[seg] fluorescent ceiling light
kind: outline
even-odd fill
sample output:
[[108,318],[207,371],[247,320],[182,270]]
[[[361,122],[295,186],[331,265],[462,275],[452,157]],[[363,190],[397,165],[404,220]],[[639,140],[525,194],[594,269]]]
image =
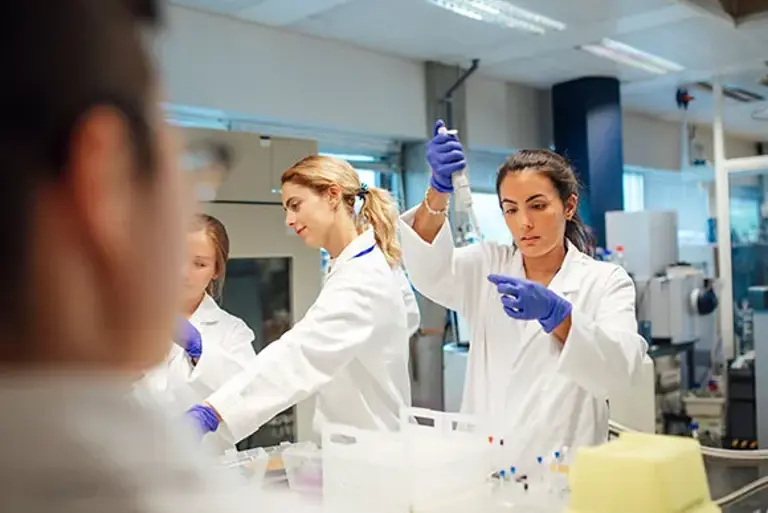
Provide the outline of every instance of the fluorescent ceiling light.
[[370,163],[378,161],[375,157],[368,155],[346,154],[338,154],[334,153],[320,152],[319,155],[324,156],[332,157],[344,160],[350,162],[365,162]]
[[560,22],[515,6],[504,0],[426,0],[430,3],[459,15],[475,20],[538,34],[542,34],[549,30],[564,30],[567,26]]
[[605,38],[598,44],[591,44],[583,45],[578,48],[594,55],[612,60],[619,63],[641,69],[651,73],[662,75],[668,73],[682,71],[684,67],[676,63],[642,51],[625,44],[609,39]]

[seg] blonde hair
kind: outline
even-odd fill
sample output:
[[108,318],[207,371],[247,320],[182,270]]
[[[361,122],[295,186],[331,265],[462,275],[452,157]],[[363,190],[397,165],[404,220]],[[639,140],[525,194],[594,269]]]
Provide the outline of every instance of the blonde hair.
[[[350,215],[354,217],[358,233],[361,233],[369,227],[373,229],[376,242],[391,267],[399,266],[401,256],[401,251],[397,235],[397,221],[398,211],[396,203],[388,191],[375,187],[367,187],[361,184],[358,174],[348,162],[333,157],[313,155],[302,159],[284,172],[281,178],[281,185],[288,182],[310,188],[319,193],[325,193],[333,184],[341,189],[342,202]],[[359,197],[363,201],[359,214],[355,216],[355,200]]]

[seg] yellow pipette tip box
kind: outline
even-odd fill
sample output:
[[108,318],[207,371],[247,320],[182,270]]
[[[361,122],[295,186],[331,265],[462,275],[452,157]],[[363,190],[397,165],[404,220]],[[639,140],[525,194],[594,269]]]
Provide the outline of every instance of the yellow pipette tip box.
[[565,513],[715,513],[721,510],[711,499],[706,473],[699,444],[696,440],[678,437],[637,433],[623,433],[619,439],[600,446],[581,448],[576,452],[573,463],[569,468],[570,503]]

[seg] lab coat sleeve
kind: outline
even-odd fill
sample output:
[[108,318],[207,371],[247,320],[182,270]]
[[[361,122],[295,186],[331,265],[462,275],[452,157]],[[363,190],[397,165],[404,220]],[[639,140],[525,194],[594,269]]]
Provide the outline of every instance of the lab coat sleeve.
[[558,371],[597,397],[606,398],[631,387],[642,371],[643,360],[647,350],[647,342],[638,334],[635,307],[635,285],[623,268],[615,267],[607,278],[607,284],[596,315],[592,318],[574,309],[571,316],[572,325],[559,360]]
[[326,285],[315,303],[301,320],[280,338],[261,351],[246,371],[234,377],[206,400],[219,414],[223,421],[221,426],[235,442],[249,436],[277,414],[315,393],[350,362],[371,337],[375,325],[374,316],[387,313],[374,311],[375,298],[384,292],[384,287],[369,283],[336,280]]
[[398,281],[405,305],[407,317],[407,326],[409,338],[414,336],[419,331],[421,320],[419,306],[411,284],[402,268],[398,267],[394,272]]
[[423,240],[412,228],[414,218],[418,207],[403,213],[400,219],[400,230],[403,259],[408,275],[416,290],[434,302],[463,314],[466,312],[466,300],[477,296],[479,286],[486,283],[486,278],[483,274],[485,244],[477,244],[455,249],[450,226],[447,219],[431,244]]

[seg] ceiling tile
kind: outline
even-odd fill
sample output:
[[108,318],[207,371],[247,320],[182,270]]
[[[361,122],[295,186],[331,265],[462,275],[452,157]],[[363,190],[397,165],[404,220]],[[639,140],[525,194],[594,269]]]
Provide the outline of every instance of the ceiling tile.
[[421,0],[356,0],[295,24],[291,28],[309,34],[353,42],[359,45],[408,56],[439,60],[466,60],[474,57],[475,48],[519,43],[535,36],[466,18],[429,4]]
[[608,20],[614,20],[654,10],[674,4],[674,0],[579,0],[575,1],[555,0],[515,0],[510,3],[520,7],[558,20],[571,26],[591,24]]
[[617,40],[642,50],[676,62],[690,69],[709,69],[733,63],[735,58],[751,59],[765,52],[761,45],[720,20],[702,16],[676,23],[618,37]]

